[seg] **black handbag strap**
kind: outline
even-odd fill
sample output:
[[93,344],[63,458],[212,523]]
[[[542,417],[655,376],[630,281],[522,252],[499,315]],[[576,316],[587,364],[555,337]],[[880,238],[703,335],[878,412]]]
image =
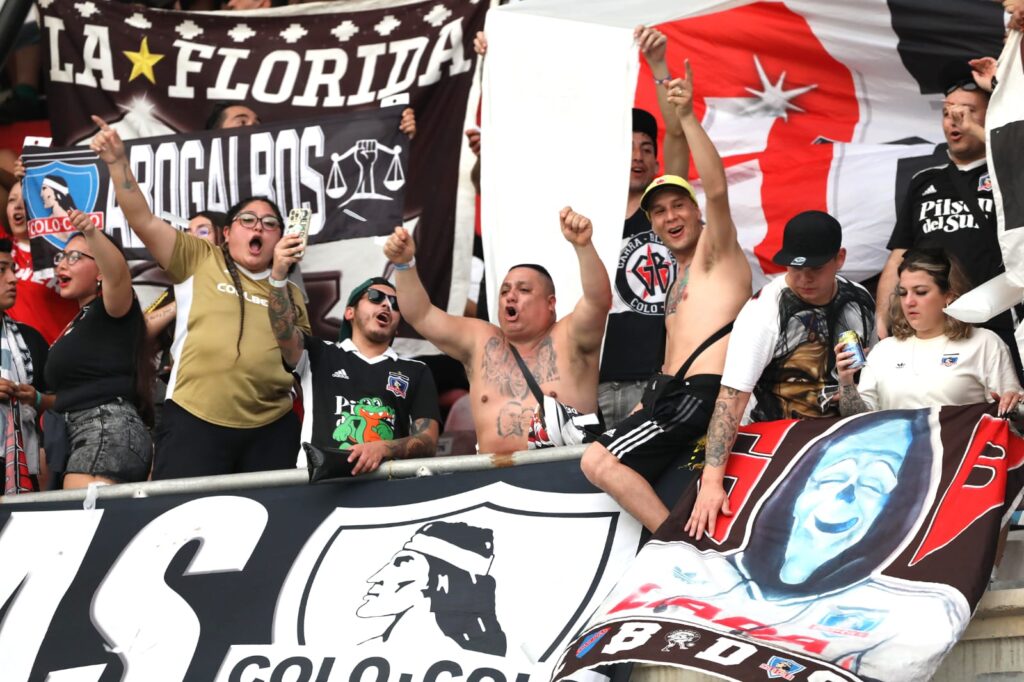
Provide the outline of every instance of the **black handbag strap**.
[[519,367],[527,382],[529,387],[537,402],[540,410],[543,410],[544,397],[539,385],[521,357],[515,346],[509,343],[509,347]]
[[951,162],[947,167],[947,171],[951,179],[952,183],[958,194],[965,204],[969,209],[978,225],[979,229],[988,228],[994,231],[997,227],[993,218],[990,217],[982,210],[978,200],[976,191],[972,193],[963,173],[959,171],[955,164]]
[[712,345],[732,331],[733,326],[733,322],[729,322],[712,334],[699,345],[691,354],[676,373],[675,377],[681,379],[685,378],[687,372],[694,361],[706,350]]

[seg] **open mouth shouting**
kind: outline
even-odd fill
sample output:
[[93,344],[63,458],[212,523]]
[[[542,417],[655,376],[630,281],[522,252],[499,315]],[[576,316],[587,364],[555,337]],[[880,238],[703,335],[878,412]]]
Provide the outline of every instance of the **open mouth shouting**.
[[392,320],[392,314],[390,310],[381,310],[375,317],[378,323],[383,327],[388,327]]
[[249,242],[248,246],[249,254],[254,257],[258,257],[262,254],[263,244],[262,236],[258,235],[253,235]]
[[504,314],[506,321],[511,322],[515,322],[518,318],[518,310],[515,306],[511,305],[506,305],[504,308]]

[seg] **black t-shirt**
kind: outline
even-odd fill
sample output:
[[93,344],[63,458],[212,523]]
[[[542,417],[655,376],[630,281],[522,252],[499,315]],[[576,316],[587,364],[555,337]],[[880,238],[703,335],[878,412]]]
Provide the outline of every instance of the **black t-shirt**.
[[[910,182],[906,196],[898,212],[897,221],[887,246],[890,250],[920,247],[939,247],[957,258],[975,287],[1004,271],[1001,252],[998,243],[992,186],[987,164],[981,163],[965,171],[959,171],[951,162],[944,166],[925,169],[916,174]],[[980,225],[954,185],[950,169],[960,174],[969,190],[976,195],[980,207],[989,219],[986,224]]]
[[600,375],[600,382],[644,380],[661,371],[665,347],[665,299],[675,274],[675,262],[668,250],[653,231],[650,223],[642,210],[637,210],[624,224],[622,243],[613,285],[613,306],[608,318]]
[[305,343],[311,370],[313,397],[312,443],[320,448],[346,449],[356,444],[380,440],[392,440],[409,436],[412,421],[425,418],[440,422],[438,398],[433,377],[428,367],[422,362],[401,358],[390,349],[383,355],[368,359],[359,352],[351,340],[337,343],[306,336]]
[[132,304],[127,314],[120,318],[112,318],[107,312],[101,298],[96,298],[82,309],[50,349],[45,371],[46,383],[57,396],[54,409],[60,412],[84,409],[105,403],[120,397],[132,403],[136,402],[136,360],[140,345],[143,341],[143,314],[137,299],[133,299]]

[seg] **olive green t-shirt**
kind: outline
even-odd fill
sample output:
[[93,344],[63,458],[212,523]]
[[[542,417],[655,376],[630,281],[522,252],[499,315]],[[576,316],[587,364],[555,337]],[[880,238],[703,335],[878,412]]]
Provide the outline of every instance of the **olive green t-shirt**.
[[[222,251],[211,243],[179,232],[167,271],[175,286],[177,320],[172,352],[175,361],[166,396],[191,414],[210,423],[231,428],[253,428],[269,424],[287,413],[293,407],[290,393],[293,377],[284,367],[279,347],[272,331],[268,314],[269,272],[251,273],[236,265],[244,294],[244,325],[238,350],[236,346],[242,321],[239,299]],[[288,282],[296,314],[296,327],[310,335],[308,317],[299,288]]]

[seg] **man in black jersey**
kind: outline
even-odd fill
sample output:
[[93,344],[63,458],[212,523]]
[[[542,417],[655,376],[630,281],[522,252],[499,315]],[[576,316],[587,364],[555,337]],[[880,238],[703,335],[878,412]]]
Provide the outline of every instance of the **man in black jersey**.
[[281,239],[275,253],[270,282],[274,285],[268,302],[269,315],[285,364],[300,371],[308,361],[311,372],[313,391],[312,444],[322,449],[348,451],[353,475],[375,471],[383,459],[428,457],[434,455],[438,438],[440,417],[437,394],[432,374],[424,363],[399,357],[391,347],[401,318],[395,288],[385,279],[375,276],[354,289],[347,302],[339,343],[304,335],[294,325],[295,313],[285,287],[276,285],[286,277],[289,267],[303,247],[299,236],[286,236]]
[[[992,185],[987,164],[984,127],[989,95],[970,79],[953,84],[947,91],[943,104],[942,128],[948,145],[949,162],[919,171],[911,180],[888,245],[891,252],[879,280],[876,299],[876,327],[880,339],[888,336],[889,308],[898,280],[896,272],[904,254],[910,248],[939,247],[958,259],[975,287],[1005,271],[998,242]],[[1021,372],[1021,360],[1013,334],[1015,323],[1011,312],[1007,311],[981,325],[997,333],[1009,345],[1019,376]]]

